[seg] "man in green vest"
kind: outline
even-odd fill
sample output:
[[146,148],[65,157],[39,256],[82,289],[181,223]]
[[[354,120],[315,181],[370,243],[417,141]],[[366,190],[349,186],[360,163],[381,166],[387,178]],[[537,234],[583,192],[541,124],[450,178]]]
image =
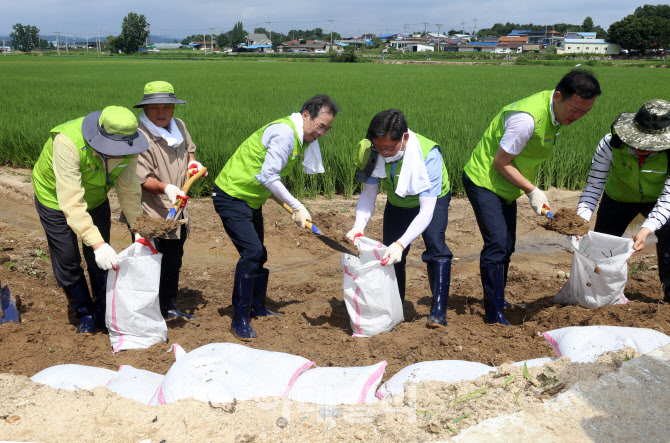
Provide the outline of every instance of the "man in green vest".
[[[109,244],[111,221],[111,214],[107,193],[114,186],[121,207],[131,227],[142,212],[140,186],[135,175],[138,153],[145,151],[149,146],[145,137],[139,133],[137,120],[130,110],[115,106],[110,106],[53,128],[33,169],[33,177],[36,209],[46,234],[54,273],[59,286],[64,289],[79,324],[77,333],[93,334],[96,328],[105,329],[105,304],[107,271],[119,265],[116,253]],[[93,294],[97,300],[93,304],[81,264],[77,235],[82,238],[82,247],[87,266]]]
[[375,115],[370,124],[365,139],[360,142],[355,162],[358,167],[358,178],[364,185],[357,205],[354,226],[346,235],[352,241],[361,236],[375,208],[376,198],[380,184],[388,196],[383,218],[383,242],[388,248],[381,261],[382,266],[393,265],[402,303],[405,299],[406,279],[405,265],[411,242],[421,234],[426,245],[421,259],[427,264],[429,284],[433,298],[426,326],[434,328],[447,326],[446,309],[449,295],[451,260],[453,255],[445,241],[445,233],[448,221],[448,209],[451,197],[448,175],[439,147],[436,143],[410,130],[403,112],[396,109],[388,109]]
[[517,200],[521,195],[527,195],[536,214],[541,215],[543,207],[549,208],[549,203],[544,193],[534,184],[540,165],[550,157],[556,142],[556,138],[562,125],[570,125],[590,111],[597,97],[601,93],[598,81],[588,70],[574,69],[563,77],[554,90],[547,90],[505,106],[493,120],[475,149],[464,169],[463,182],[467,196],[473,207],[484,243],[480,258],[481,279],[484,291],[484,304],[487,322],[509,325],[504,314],[504,291],[510,259],[515,247]]
[[648,236],[654,232],[657,237],[657,252],[659,276],[663,287],[664,301],[670,303],[670,226],[667,222],[670,217],[670,179],[668,175],[668,151],[670,147],[670,102],[657,99],[646,103],[635,113],[621,113],[612,124],[611,131],[602,138],[595,152],[586,185],[581,195],[577,213],[588,222],[599,202],[595,231],[621,237],[630,223],[641,213],[646,219],[638,232],[633,235],[635,250],[643,249]]
[[264,239],[262,205],[272,195],[293,209],[292,219],[302,228],[311,217],[304,205],[287,190],[281,180],[301,163],[304,172],[311,174],[324,172],[319,145],[317,139],[328,132],[339,109],[336,103],[327,95],[317,95],[305,102],[300,112],[267,124],[255,132],[240,145],[216,178],[212,195],[215,209],[221,218],[225,230],[241,256],[236,267],[232,300],[234,310],[231,331],[239,339],[247,341],[257,338],[257,334],[249,323],[250,317],[277,315],[266,308],[265,303],[269,272],[263,265],[267,260],[267,252],[263,243]]

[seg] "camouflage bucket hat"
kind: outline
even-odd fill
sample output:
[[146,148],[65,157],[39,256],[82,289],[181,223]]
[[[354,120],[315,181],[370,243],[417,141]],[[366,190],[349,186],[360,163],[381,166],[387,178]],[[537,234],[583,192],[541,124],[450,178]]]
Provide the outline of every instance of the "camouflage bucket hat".
[[637,149],[649,151],[661,151],[670,149],[670,102],[664,100],[656,99],[646,103],[640,108],[636,114],[630,113],[621,113],[614,122],[612,127],[620,139],[629,146]]

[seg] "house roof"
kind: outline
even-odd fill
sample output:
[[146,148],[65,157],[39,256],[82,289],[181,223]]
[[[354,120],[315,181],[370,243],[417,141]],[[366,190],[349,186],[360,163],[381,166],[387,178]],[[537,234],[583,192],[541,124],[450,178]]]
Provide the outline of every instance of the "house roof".
[[609,44],[611,43],[604,39],[567,39],[562,40],[566,43],[571,44]]
[[267,48],[272,48],[272,45],[250,45],[245,47],[248,49]]
[[246,37],[248,40],[257,41],[265,40],[269,40],[267,36],[264,34],[257,34],[251,33],[246,36]]
[[473,45],[480,46],[495,46],[499,43],[497,41],[495,42],[480,42],[473,43],[471,42],[466,44],[469,46]]

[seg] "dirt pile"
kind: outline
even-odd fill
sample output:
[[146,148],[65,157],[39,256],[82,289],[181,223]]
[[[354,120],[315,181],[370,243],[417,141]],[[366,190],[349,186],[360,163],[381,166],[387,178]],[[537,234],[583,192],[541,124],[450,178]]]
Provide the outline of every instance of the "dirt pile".
[[545,229],[557,232],[566,235],[586,235],[589,230],[589,224],[572,209],[561,208],[555,213],[551,219],[549,219],[544,223],[542,225]]
[[166,234],[174,230],[183,224],[185,220],[168,220],[157,218],[153,218],[145,215],[141,215],[136,220],[131,232],[138,233],[143,237],[148,239],[161,237]]

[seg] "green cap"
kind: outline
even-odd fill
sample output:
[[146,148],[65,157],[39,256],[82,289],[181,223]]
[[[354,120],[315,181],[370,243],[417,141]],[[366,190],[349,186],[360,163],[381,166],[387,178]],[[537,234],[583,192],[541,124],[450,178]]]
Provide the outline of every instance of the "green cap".
[[140,108],[148,104],[183,104],[188,102],[176,98],[173,87],[170,83],[163,81],[152,81],[154,82],[147,83],[144,88],[144,93],[143,100],[133,107]]
[[98,124],[104,128],[109,134],[123,135],[125,136],[135,134],[138,128],[138,123],[134,114],[126,108],[118,106],[108,106],[102,111],[98,120]]

